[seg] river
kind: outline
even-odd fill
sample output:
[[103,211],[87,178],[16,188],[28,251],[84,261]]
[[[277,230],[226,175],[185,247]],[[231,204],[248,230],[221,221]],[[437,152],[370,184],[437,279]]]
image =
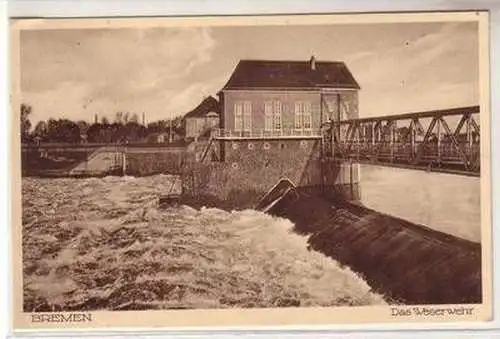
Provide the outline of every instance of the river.
[[385,304],[384,297],[373,292],[362,278],[347,268],[317,252],[308,250],[305,237],[292,233],[292,222],[251,210],[232,212],[205,208],[198,210],[185,206],[162,209],[157,208],[157,196],[171,189],[173,177],[164,174],[148,177],[116,177],[80,179],[46,179],[24,178],[22,182],[23,200],[23,255],[24,311],[167,309],[190,308],[275,307],[298,306],[345,306]]
[[375,210],[427,226],[436,230],[479,243],[481,237],[480,206],[480,178],[457,175],[395,168],[366,165],[361,165],[361,199],[363,204]]
[[[24,311],[77,310],[108,310],[198,308],[313,306],[370,305],[386,303],[384,296],[374,293],[360,276],[319,253],[307,250],[306,238],[293,233],[291,222],[251,210],[229,212],[204,208],[199,211],[186,206],[164,209],[157,208],[157,197],[171,189],[174,176],[158,175],[150,177],[116,177],[80,179],[23,179],[23,233]],[[437,230],[470,240],[480,242],[479,178],[363,165],[361,169],[362,202],[370,208],[428,226]]]

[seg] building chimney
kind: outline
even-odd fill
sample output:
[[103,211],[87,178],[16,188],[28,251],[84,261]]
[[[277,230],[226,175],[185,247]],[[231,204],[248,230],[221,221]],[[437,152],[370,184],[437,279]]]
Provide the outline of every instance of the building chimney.
[[310,59],[310,66],[311,70],[314,70],[312,71],[316,70],[316,59],[314,55],[312,55]]

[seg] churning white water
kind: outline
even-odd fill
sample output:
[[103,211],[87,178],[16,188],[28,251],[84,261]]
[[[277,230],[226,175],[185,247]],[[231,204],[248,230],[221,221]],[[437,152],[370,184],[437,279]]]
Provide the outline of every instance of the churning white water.
[[199,211],[186,206],[158,209],[157,196],[170,190],[175,177],[166,174],[143,178],[119,177],[80,179],[23,179],[23,226],[24,304],[25,311],[120,309],[208,308],[358,305],[384,304],[382,296],[373,293],[363,280],[347,268],[342,268],[334,261],[317,252],[307,250],[306,238],[291,232],[293,226],[288,220],[277,218],[252,210],[228,212],[216,209],[203,208]]

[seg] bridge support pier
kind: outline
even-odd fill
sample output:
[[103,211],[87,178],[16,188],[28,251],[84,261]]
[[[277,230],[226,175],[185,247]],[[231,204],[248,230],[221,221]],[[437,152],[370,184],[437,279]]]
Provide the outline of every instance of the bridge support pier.
[[283,178],[288,179],[301,191],[310,195],[323,196],[330,199],[355,201],[359,200],[359,165],[351,163],[345,163],[324,159],[320,154],[321,141],[317,139],[303,139],[290,140],[270,139],[254,140],[223,140],[219,142],[219,149],[223,151],[224,158],[218,161],[192,162],[186,165],[183,171],[183,191],[185,195],[198,200],[202,205],[203,201],[215,201],[222,206],[233,209],[248,208],[253,208],[255,203]]

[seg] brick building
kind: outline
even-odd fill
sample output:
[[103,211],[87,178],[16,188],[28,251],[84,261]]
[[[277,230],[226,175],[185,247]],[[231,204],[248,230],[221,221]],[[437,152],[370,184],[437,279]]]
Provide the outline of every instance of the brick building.
[[221,110],[220,126],[197,155],[198,165],[192,172],[195,178],[183,182],[192,183],[193,187],[186,186],[186,191],[215,196],[219,199],[234,202],[235,206],[248,206],[282,179],[286,178],[302,189],[314,194],[319,193],[354,200],[359,199],[359,164],[331,162],[322,157],[325,143],[323,143],[322,122],[358,117],[358,91],[360,87],[344,63],[316,61],[313,56],[310,60],[296,61],[243,60],[239,62],[226,84],[218,93]]
[[347,67],[344,62],[316,61],[313,55],[309,61],[279,61],[257,60],[241,60],[226,84],[219,93],[222,114],[220,136],[244,137],[313,136],[319,135],[322,122],[358,117],[358,91],[360,87]]

